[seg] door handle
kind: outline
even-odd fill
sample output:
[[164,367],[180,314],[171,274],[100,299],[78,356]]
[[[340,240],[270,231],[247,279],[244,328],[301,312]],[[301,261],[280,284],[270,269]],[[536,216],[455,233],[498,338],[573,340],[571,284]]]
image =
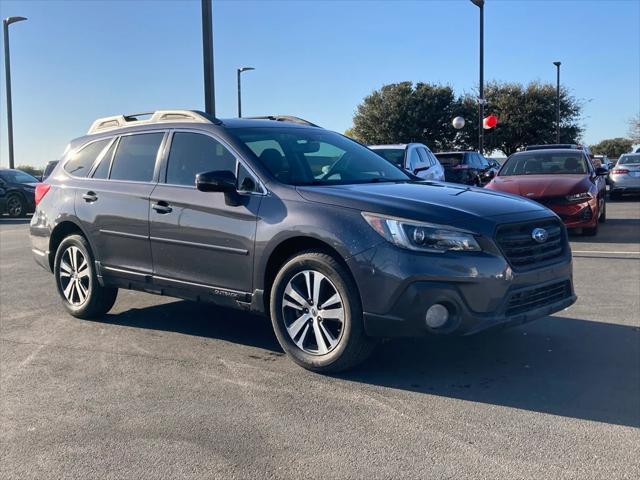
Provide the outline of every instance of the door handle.
[[85,201],[89,203],[97,201],[98,198],[94,191],[89,191],[82,195],[82,197]]
[[157,212],[160,214],[166,214],[172,212],[172,208],[169,206],[167,202],[163,201],[159,201],[159,202],[152,204],[152,208]]

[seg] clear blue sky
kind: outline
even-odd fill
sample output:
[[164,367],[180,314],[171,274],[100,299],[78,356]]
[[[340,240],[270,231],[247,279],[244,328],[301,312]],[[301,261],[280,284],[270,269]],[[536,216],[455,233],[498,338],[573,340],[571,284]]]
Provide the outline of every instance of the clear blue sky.
[[[235,68],[246,64],[257,69],[243,75],[244,114],[288,113],[304,117],[333,130],[343,131],[350,126],[354,109],[364,96],[386,83],[408,80],[449,84],[458,92],[469,91],[477,85],[478,57],[478,9],[467,0],[429,1],[214,1],[214,33],[217,113],[220,118],[236,115]],[[84,134],[93,120],[100,116],[168,108],[203,108],[200,2],[196,0],[172,1],[1,1],[0,16],[24,15],[30,20],[11,26],[11,43],[16,164],[40,165],[59,156],[69,139]],[[636,0],[537,0],[486,0],[485,76],[489,80],[555,82],[554,60],[562,60],[562,82],[578,97],[585,100],[586,143],[627,134],[627,120],[640,111],[640,1]],[[5,84],[3,74],[0,164],[7,165]]]

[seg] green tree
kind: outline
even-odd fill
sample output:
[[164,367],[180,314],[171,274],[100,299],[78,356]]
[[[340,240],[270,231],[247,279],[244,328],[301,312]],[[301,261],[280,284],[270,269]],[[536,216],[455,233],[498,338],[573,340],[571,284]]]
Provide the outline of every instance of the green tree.
[[352,132],[355,138],[368,144],[423,142],[436,151],[450,146],[456,134],[451,124],[453,108],[455,104],[455,96],[451,87],[422,83],[414,84],[408,81],[395,84],[386,85],[368,95],[357,108],[353,121],[354,125]]
[[[498,125],[493,129],[485,131],[485,152],[500,150],[508,156],[529,144],[539,144],[556,143],[556,86],[532,81],[526,86],[516,83],[503,83],[494,81],[487,84],[485,88],[485,116],[492,114],[498,116]],[[583,131],[581,123],[582,102],[571,95],[565,88],[561,88],[560,103],[561,120],[560,131],[560,143],[577,143]],[[466,93],[458,99],[456,111],[466,119],[467,123],[459,133],[455,141],[457,148],[478,149],[478,109],[476,97]]]
[[640,144],[640,114],[639,114],[629,120],[629,137],[634,144]]
[[617,158],[622,154],[630,152],[634,142],[630,139],[618,137],[616,138],[603,140],[597,144],[590,147],[593,153],[596,154],[606,155],[611,158]]
[[344,135],[357,141],[359,141],[359,140],[356,134],[354,133],[354,129],[352,128],[348,128],[350,129],[345,130]]
[[38,177],[42,175],[43,171],[44,170],[28,165],[21,165],[17,167],[17,169],[36,177]]

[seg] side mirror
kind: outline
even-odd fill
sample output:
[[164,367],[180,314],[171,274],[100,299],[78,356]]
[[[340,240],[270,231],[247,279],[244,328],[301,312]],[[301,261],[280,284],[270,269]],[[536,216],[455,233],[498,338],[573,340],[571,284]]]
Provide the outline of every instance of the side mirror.
[[423,162],[425,163],[418,163],[413,171],[414,175],[416,175],[421,172],[424,171],[428,170],[431,166],[429,163]]
[[608,169],[605,167],[600,166],[595,169],[595,175],[598,176],[606,176],[608,173]]
[[235,175],[230,171],[211,171],[209,172],[200,173],[196,175],[196,188],[201,191],[206,192],[235,192],[237,189],[237,180]]

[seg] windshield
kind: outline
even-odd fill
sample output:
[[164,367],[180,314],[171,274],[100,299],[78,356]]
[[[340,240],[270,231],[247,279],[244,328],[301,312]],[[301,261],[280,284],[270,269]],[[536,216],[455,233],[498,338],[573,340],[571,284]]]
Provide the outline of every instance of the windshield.
[[16,183],[20,184],[31,183],[38,183],[39,181],[34,177],[24,172],[17,170],[4,170],[0,176],[6,181],[10,183]]
[[437,153],[435,155],[443,167],[454,167],[459,165],[463,162],[464,154],[462,153]]
[[233,130],[233,134],[253,152],[261,164],[266,168],[281,182],[292,185],[322,185],[398,181],[409,181],[410,177],[397,167],[367,148],[343,136],[326,130],[306,128],[266,127],[262,128],[239,128]]
[[509,158],[499,173],[500,176],[535,175],[558,174],[587,174],[588,168],[584,156],[581,151],[571,152],[557,152],[531,151],[531,152],[516,154]]
[[636,155],[625,155],[621,157],[617,163],[618,165],[629,164],[633,164],[640,163],[640,154]]
[[389,148],[374,148],[373,151],[395,165],[402,167],[404,164],[405,149]]

